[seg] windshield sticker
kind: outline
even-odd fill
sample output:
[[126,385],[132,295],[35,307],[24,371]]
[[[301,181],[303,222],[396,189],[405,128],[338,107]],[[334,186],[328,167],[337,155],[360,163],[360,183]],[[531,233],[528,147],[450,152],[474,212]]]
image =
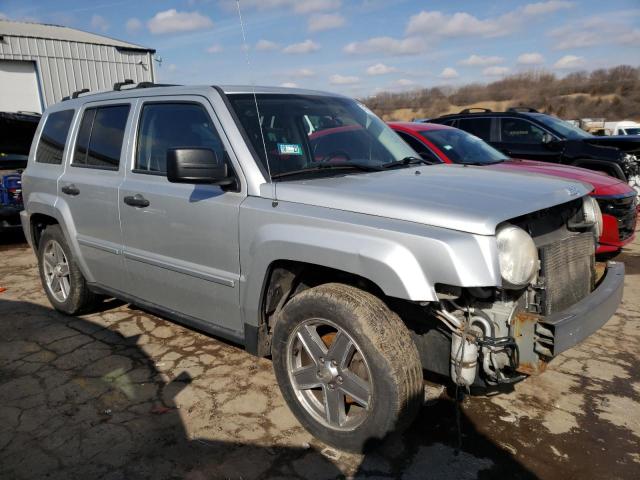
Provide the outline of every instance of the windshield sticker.
[[301,145],[297,144],[287,144],[277,143],[279,154],[284,155],[303,155],[302,149]]
[[450,145],[445,145],[442,147],[446,150],[451,150],[453,147]]

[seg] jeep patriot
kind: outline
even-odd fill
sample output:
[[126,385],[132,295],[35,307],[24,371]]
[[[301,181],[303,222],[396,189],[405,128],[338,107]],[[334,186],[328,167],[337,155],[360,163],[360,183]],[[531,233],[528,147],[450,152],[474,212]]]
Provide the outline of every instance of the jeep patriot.
[[423,371],[436,372],[464,388],[514,382],[543,371],[547,362],[600,328],[616,310],[622,297],[624,266],[619,263],[596,264],[594,252],[603,223],[598,205],[589,195],[591,185],[551,177],[490,170],[482,167],[429,165],[365,106],[347,97],[308,90],[234,86],[157,86],[145,84],[124,90],[119,83],[113,92],[79,95],[48,108],[38,126],[23,179],[25,211],[20,214],[24,231],[38,258],[41,282],[55,309],[73,315],[88,310],[101,296],[115,297],[184,324],[243,345],[252,354],[271,357],[282,395],[302,425],[323,441],[346,450],[359,451],[410,423],[423,402]]

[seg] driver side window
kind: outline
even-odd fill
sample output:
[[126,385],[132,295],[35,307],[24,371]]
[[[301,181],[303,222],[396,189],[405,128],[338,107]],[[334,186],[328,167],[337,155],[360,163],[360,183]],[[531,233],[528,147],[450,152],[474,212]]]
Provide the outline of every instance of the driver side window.
[[166,173],[166,157],[168,149],[182,147],[204,147],[213,150],[219,158],[225,158],[225,148],[207,112],[203,106],[195,103],[149,103],[144,105],[141,115],[137,144],[135,167],[136,173],[147,173],[162,174]]
[[527,120],[512,118],[501,118],[501,140],[506,143],[527,144],[538,144],[542,143],[543,136],[545,132],[543,130]]

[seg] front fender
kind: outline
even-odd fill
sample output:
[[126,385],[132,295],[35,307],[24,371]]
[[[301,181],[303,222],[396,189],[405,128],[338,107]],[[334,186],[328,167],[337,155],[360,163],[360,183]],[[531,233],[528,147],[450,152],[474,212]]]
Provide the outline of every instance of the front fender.
[[262,289],[271,264],[279,260],[297,261],[327,267],[361,276],[373,282],[388,296],[413,301],[436,301],[435,284],[440,283],[465,287],[478,286],[500,286],[494,238],[367,215],[304,205],[279,203],[278,208],[266,207],[257,199],[249,199],[242,205],[240,219],[241,301],[246,323],[257,325]]

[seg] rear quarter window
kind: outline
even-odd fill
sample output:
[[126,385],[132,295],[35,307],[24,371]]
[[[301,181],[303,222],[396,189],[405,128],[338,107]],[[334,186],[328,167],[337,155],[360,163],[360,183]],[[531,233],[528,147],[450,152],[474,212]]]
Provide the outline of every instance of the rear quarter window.
[[62,163],[65,144],[67,139],[70,127],[74,114],[74,110],[64,110],[49,114],[45,120],[45,124],[40,138],[36,152],[36,162],[39,163],[59,165]]
[[488,142],[491,140],[491,126],[492,118],[463,118],[458,121],[457,127],[470,133]]

